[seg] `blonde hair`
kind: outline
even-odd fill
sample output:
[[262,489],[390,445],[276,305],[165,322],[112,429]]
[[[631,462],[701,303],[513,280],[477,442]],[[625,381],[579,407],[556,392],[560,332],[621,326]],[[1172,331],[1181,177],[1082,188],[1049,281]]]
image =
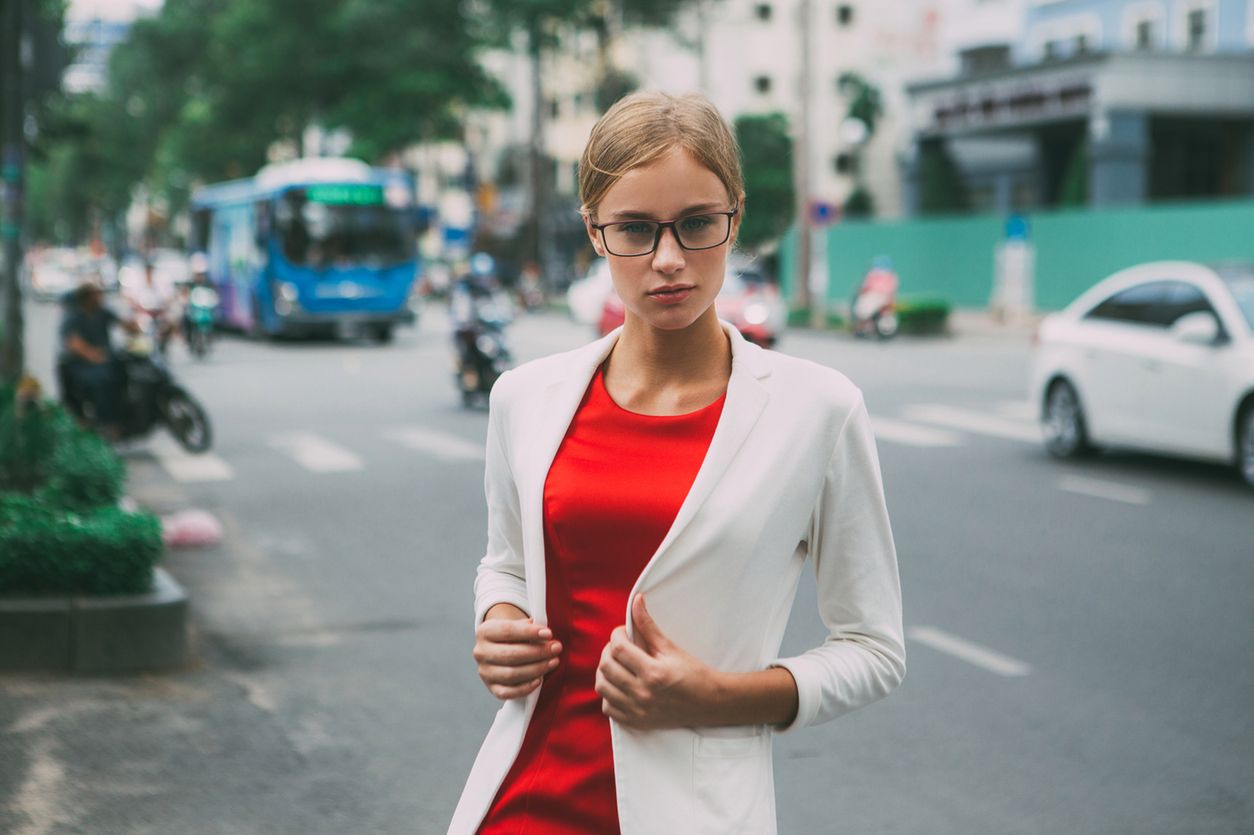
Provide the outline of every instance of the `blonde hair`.
[[594,126],[579,163],[580,213],[591,217],[608,191],[627,172],[658,160],[677,147],[682,148],[719,178],[733,203],[741,203],[744,191],[738,144],[731,130],[712,103],[703,96],[694,94],[678,96],[652,90],[628,95],[613,105]]

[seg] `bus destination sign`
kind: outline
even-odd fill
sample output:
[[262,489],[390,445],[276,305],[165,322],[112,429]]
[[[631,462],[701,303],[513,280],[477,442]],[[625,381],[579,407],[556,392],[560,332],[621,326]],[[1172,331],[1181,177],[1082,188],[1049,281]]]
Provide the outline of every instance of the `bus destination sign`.
[[380,205],[384,203],[383,186],[374,184],[318,184],[308,186],[305,193],[309,202],[336,205]]

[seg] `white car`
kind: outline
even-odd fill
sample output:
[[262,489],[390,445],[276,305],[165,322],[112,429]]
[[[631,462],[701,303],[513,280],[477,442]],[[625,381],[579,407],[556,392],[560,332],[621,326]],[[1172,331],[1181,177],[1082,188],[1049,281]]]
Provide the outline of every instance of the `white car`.
[[1244,480],[1254,487],[1254,265],[1208,266],[1186,262],[1155,262],[1123,270],[1097,284],[1061,312],[1044,318],[1035,337],[1030,396],[1040,406],[1047,451],[1060,458],[1077,456],[1101,446],[1125,447],[1235,464]]

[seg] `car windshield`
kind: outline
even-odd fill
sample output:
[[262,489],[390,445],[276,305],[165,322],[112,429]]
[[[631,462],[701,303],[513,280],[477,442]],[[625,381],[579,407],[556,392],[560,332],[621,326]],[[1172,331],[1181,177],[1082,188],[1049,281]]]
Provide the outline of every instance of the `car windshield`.
[[371,202],[356,189],[350,194],[307,195],[305,189],[293,189],[277,201],[275,221],[284,254],[292,264],[317,267],[348,266],[382,267],[413,260],[415,244],[408,211],[391,207],[381,202]]
[[1219,273],[1227,285],[1251,329],[1254,330],[1254,269],[1246,268],[1244,269],[1220,269]]

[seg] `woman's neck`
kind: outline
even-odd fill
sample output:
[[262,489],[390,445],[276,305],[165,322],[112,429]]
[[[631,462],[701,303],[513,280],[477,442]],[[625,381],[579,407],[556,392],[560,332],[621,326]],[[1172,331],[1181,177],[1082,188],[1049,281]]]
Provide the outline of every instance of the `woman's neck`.
[[619,339],[604,366],[605,384],[613,399],[626,408],[650,414],[684,413],[709,404],[724,392],[731,370],[731,346],[712,307],[688,328],[672,331],[653,328],[638,318],[628,315]]

